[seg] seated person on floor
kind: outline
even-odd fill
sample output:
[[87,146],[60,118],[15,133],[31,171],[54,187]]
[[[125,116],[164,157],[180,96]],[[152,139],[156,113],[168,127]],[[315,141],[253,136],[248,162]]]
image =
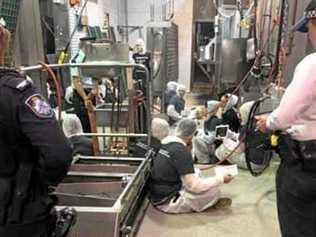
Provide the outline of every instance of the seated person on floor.
[[202,129],[199,129],[197,134],[193,139],[193,149],[194,161],[199,164],[209,164],[214,163],[216,162],[216,158],[214,154],[216,149],[215,144],[215,134],[211,132],[206,132]]
[[217,115],[218,110],[220,106],[220,102],[215,100],[211,100],[206,102],[206,106],[207,112],[204,124],[204,128],[205,132],[214,132],[216,127],[217,126],[221,124],[221,120]]
[[184,98],[186,91],[186,89],[184,85],[178,85],[177,90],[177,94],[172,97],[169,102],[167,109],[167,115],[169,116],[171,125],[175,124],[177,121],[181,120],[182,116],[181,115],[182,111],[184,111],[185,107],[185,102]]
[[[151,148],[153,148],[155,153],[159,153],[158,152],[161,146],[161,141],[166,137],[169,135],[169,126],[168,122],[163,119],[159,118],[154,118],[152,121],[151,128],[152,132],[151,143]],[[145,157],[146,154],[149,148],[147,144],[147,138],[141,138],[136,142],[135,151],[133,155],[135,157]]]
[[197,125],[192,119],[182,119],[176,127],[176,136],[169,136],[162,140],[162,146],[156,157],[154,157],[152,170],[148,185],[149,187],[150,199],[153,205],[158,209],[167,213],[178,213],[201,212],[213,206],[215,208],[231,206],[231,200],[227,198],[221,198],[221,193],[219,187],[224,183],[228,183],[232,180],[232,176],[203,178],[199,177],[195,172],[191,152],[189,147],[192,143],[192,139],[196,131]]
[[79,118],[74,114],[65,114],[64,118],[63,119],[63,125],[62,123],[64,133],[71,143],[73,147],[73,156],[79,155],[86,156],[93,156],[93,152],[92,139],[86,137],[82,135],[79,135],[83,133],[83,129]]
[[[245,146],[244,141],[241,141],[245,139],[246,126],[248,119],[249,114],[252,107],[254,103],[253,100],[242,105],[239,110],[240,115],[241,119],[241,125],[242,125],[239,133],[235,133],[231,131],[228,131],[227,137],[223,138],[223,143],[216,149],[215,154],[218,159],[221,160],[225,159],[238,145],[241,142],[240,146],[237,149],[232,155],[228,161],[228,162],[232,164],[236,164],[239,168],[243,169],[247,169],[247,165],[245,155]],[[262,166],[254,164],[252,164],[253,169],[260,169],[263,167]]]
[[227,94],[223,96],[222,95],[221,101],[223,110],[221,116],[221,124],[224,125],[229,125],[230,130],[231,130],[234,132],[238,132],[240,128],[240,121],[238,116],[238,112],[236,107],[238,103],[238,97],[235,95]]
[[169,81],[167,84],[167,88],[165,92],[165,108],[167,109],[168,106],[170,102],[171,98],[177,94],[177,91],[178,83],[174,81]]

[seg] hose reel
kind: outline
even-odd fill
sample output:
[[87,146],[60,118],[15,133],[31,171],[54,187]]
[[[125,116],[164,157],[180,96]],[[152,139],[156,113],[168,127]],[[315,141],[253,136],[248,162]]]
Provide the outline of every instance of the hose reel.
[[245,146],[245,155],[247,166],[250,172],[254,176],[259,176],[268,168],[273,155],[274,148],[271,143],[273,136],[272,134],[265,134],[256,129],[256,121],[255,116],[269,113],[267,112],[262,113],[260,110],[261,105],[266,101],[272,98],[268,97],[263,97],[255,102],[252,107],[249,114],[248,121],[246,125]]

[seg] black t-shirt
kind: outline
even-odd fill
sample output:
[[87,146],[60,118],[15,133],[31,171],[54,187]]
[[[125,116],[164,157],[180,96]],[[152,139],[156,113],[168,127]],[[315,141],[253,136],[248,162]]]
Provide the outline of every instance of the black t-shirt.
[[150,197],[153,202],[159,202],[163,200],[176,194],[181,189],[182,185],[181,176],[194,173],[193,159],[190,152],[187,147],[180,143],[174,142],[175,143],[163,144],[157,156],[153,160],[153,165],[149,182]]
[[136,157],[145,157],[145,156],[147,152],[150,148],[154,149],[154,152],[157,154],[161,146],[161,141],[154,137],[151,137],[151,146],[149,147],[148,145],[147,138],[141,138],[137,140],[135,145],[135,149],[133,153],[133,156]]
[[[143,54],[139,53],[135,53],[134,55],[133,53],[133,58],[136,64],[141,64],[145,66],[146,66],[147,69],[150,70],[150,63],[151,57],[150,53],[145,53]],[[138,80],[142,80],[145,79],[146,75],[146,71],[140,68],[135,68],[134,71],[134,79]]]
[[216,116],[211,116],[210,118],[205,121],[204,126],[204,131],[207,132],[211,132],[215,131],[216,127],[216,126],[221,125],[222,121],[221,119],[220,119]]
[[232,131],[237,132],[239,131],[240,127],[240,121],[237,114],[234,110],[235,109],[228,109],[223,115],[222,124],[227,124]]

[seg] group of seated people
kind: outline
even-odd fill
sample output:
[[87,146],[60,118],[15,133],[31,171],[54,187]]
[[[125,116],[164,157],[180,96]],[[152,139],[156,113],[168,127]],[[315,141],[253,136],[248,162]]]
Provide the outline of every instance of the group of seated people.
[[[232,176],[218,176],[202,178],[198,170],[194,168],[194,161],[205,164],[215,163],[224,159],[232,153],[227,162],[231,164],[235,164],[240,168],[247,169],[244,139],[248,117],[254,101],[247,102],[238,107],[239,98],[235,95],[227,94],[221,97],[220,101],[208,101],[206,104],[206,112],[193,109],[191,114],[186,117],[182,115],[180,120],[175,123],[168,124],[165,120],[155,118],[152,122],[152,136],[161,143],[155,148],[156,154],[153,160],[153,164],[149,182],[150,198],[153,205],[160,210],[167,213],[177,213],[200,212],[209,208],[228,207],[231,203],[231,199],[222,197],[219,189],[222,184],[230,182],[233,178]],[[219,140],[215,135],[215,128],[220,125],[228,125],[229,129],[225,137]],[[170,128],[175,125],[174,133]]]
[[192,141],[197,131],[197,123],[192,119],[187,118],[183,119],[176,125],[175,134],[170,136],[169,126],[167,122],[162,119],[156,118],[152,122],[152,136],[160,141],[160,146],[155,146],[156,154],[153,159],[152,168],[148,185],[151,203],[158,209],[167,213],[178,213],[201,212],[209,208],[223,208],[231,206],[231,199],[222,197],[219,187],[225,183],[229,183],[234,177],[228,176],[202,178],[199,170],[194,168],[194,164],[191,150],[192,148]]
[[[244,151],[245,147],[242,141],[245,131],[245,126],[247,122],[249,114],[254,102],[246,102],[237,109],[238,100],[237,96],[228,94],[223,96],[219,101],[211,100],[206,103],[205,110],[193,109],[190,114],[185,115],[180,111],[178,120],[174,120],[170,123],[163,119],[155,117],[152,121],[152,129],[151,146],[155,154],[152,165],[152,169],[148,185],[150,195],[150,199],[153,205],[160,210],[167,213],[177,213],[200,212],[212,207],[216,209],[231,206],[231,199],[222,197],[220,190],[220,186],[225,183],[229,183],[233,178],[232,176],[218,176],[203,178],[200,171],[194,167],[194,161],[204,164],[215,163],[224,159],[234,151],[228,160],[229,164],[235,164],[240,168],[247,168]],[[81,136],[82,132],[82,127],[79,118],[73,114],[66,114],[63,118],[63,127],[65,134],[69,139],[75,148],[75,154],[88,155],[93,155],[92,143],[91,139]],[[146,139],[141,139],[137,141],[134,157],[144,157],[149,148],[146,144]],[[215,128],[220,125],[228,125],[229,129],[226,136],[222,139],[218,140],[215,135]],[[179,87],[174,94],[169,99],[179,95],[183,89],[181,86],[179,94]],[[170,128],[174,127],[174,131]]]

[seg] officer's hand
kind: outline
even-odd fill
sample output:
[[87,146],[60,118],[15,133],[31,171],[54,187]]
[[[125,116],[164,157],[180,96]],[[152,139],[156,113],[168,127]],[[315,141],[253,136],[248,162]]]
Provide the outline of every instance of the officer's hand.
[[225,176],[224,177],[224,183],[227,184],[231,182],[234,178],[232,175],[227,175]]
[[263,133],[267,133],[269,131],[266,125],[267,121],[267,117],[265,116],[256,116],[255,119],[257,120],[256,125],[257,129]]

